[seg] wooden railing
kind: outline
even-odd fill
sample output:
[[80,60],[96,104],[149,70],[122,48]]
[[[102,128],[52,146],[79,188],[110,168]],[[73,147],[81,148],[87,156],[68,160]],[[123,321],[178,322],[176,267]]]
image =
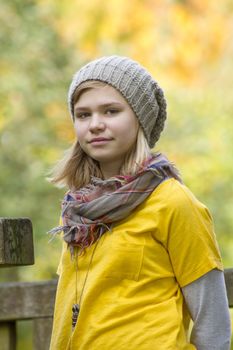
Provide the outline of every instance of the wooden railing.
[[20,320],[33,320],[33,349],[38,350],[45,350],[49,349],[50,337],[51,336],[53,311],[55,296],[57,281],[53,280],[48,281],[38,282],[20,282],[4,283],[0,284],[0,350],[16,350],[16,322]]
[[[54,303],[57,283],[56,279],[42,282],[22,282],[0,283],[0,350],[16,350],[16,322],[20,320],[33,320],[33,350],[48,350],[50,341]],[[29,219],[0,219],[0,266],[30,265],[34,263],[33,243],[32,234],[32,226]],[[229,307],[233,307],[233,269],[227,269],[224,271],[229,303]]]

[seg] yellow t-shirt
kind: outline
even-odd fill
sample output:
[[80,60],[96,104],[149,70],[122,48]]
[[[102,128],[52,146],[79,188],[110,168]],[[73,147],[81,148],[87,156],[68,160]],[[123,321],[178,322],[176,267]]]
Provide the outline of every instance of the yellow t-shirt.
[[155,190],[130,216],[114,225],[112,231],[104,234],[99,241],[94,253],[92,262],[87,276],[88,267],[95,244],[87,249],[85,255],[78,257],[77,288],[78,301],[86,277],[87,277],[83,293],[78,321],[74,331],[71,330],[72,305],[75,301],[76,285],[75,261],[71,259],[69,251],[64,244],[59,270],[60,275],[57,292],[51,345],[50,350],[136,350],[176,350],[187,350],[196,349],[194,345],[190,344],[187,335],[190,318],[180,289],[215,268],[223,270],[222,263],[215,236],[211,217],[206,207],[196,199],[186,187],[174,179],[169,179],[160,184]]

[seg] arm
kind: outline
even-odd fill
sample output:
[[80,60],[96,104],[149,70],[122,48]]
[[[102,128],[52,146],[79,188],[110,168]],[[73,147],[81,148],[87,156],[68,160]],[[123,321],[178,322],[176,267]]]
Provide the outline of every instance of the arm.
[[229,350],[230,348],[231,329],[230,318],[228,307],[228,303],[223,272],[216,269],[214,269],[191,283],[183,287],[182,290],[189,312],[194,323],[191,335],[191,343],[195,345],[198,350]]

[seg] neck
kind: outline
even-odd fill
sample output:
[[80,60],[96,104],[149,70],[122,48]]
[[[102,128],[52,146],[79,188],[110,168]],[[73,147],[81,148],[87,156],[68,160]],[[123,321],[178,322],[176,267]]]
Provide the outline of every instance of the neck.
[[109,163],[101,163],[100,166],[101,171],[104,177],[104,179],[107,179],[114,176],[119,175],[119,173],[121,165],[119,162],[113,162]]

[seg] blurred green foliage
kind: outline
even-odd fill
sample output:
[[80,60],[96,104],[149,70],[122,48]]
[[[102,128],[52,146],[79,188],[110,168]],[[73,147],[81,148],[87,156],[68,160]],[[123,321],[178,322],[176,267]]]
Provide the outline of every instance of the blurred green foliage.
[[72,126],[66,105],[66,94],[73,73],[85,62],[98,56],[114,53],[133,57],[147,67],[164,88],[168,101],[169,115],[167,127],[157,147],[176,163],[182,174],[185,183],[210,209],[214,217],[216,232],[223,258],[226,267],[233,267],[233,186],[232,182],[233,170],[233,126],[232,122],[233,100],[233,44],[232,39],[233,8],[231,0],[219,2],[196,0],[176,1],[124,0],[94,1],[38,0],[11,0],[0,2],[0,71],[1,75],[0,98],[0,217],[29,217],[33,221],[36,262],[34,266],[1,269],[0,274],[1,281],[50,279],[55,277],[62,242],[57,238],[50,243],[46,232],[58,223],[63,190],[55,188],[46,181],[48,171],[70,145],[74,138]]
[[[196,64],[190,61],[190,50],[198,45],[194,36],[187,49],[184,44],[180,57],[180,63],[176,65],[176,56],[180,52],[174,49],[173,60],[168,60],[167,47],[161,49],[157,58],[155,53],[148,58],[144,41],[149,35],[148,21],[152,26],[150,9],[156,10],[155,4],[132,2],[142,10],[141,17],[138,13],[132,14],[131,23],[133,29],[148,35],[144,37],[128,29],[127,35],[123,36],[125,17],[130,10],[123,2],[119,2],[117,9],[122,16],[114,20],[118,31],[114,31],[114,24],[109,30],[112,36],[106,36],[106,28],[109,24],[108,12],[116,8],[116,1],[112,0],[97,13],[91,11],[100,4],[97,0],[88,6],[82,1],[83,13],[90,17],[81,16],[82,10],[77,15],[70,5],[65,2],[30,0],[13,0],[0,3],[0,69],[1,75],[0,98],[0,142],[1,148],[0,159],[1,169],[0,174],[1,194],[0,199],[1,217],[28,217],[32,219],[34,230],[36,262],[34,267],[3,269],[0,276],[4,280],[21,279],[25,280],[54,278],[60,252],[60,239],[49,242],[47,231],[58,223],[60,204],[64,191],[56,189],[46,181],[46,174],[69,146],[74,138],[72,126],[66,105],[66,94],[73,73],[88,59],[105,54],[118,53],[135,57],[157,70],[161,84],[165,89],[169,104],[169,119],[167,128],[157,147],[174,161],[180,169],[185,182],[198,197],[209,206],[215,220],[217,236],[226,266],[233,266],[232,209],[232,186],[233,164],[232,156],[233,128],[231,117],[233,106],[232,78],[233,68],[232,60],[233,44],[224,31],[228,29],[230,8],[222,4],[223,13],[217,19],[228,13],[226,27],[218,30],[218,38],[222,38],[221,50],[211,56],[208,47],[208,39],[212,46],[212,39],[205,38],[207,56],[202,54],[204,65],[200,64],[200,57],[196,54]],[[169,5],[157,2],[160,13],[163,6],[179,25],[188,27],[188,20],[198,22],[197,11],[206,11],[206,7],[200,8],[196,0],[196,8],[190,8],[192,1],[178,4],[174,2]],[[173,37],[174,27],[172,23],[151,32],[150,46],[154,37],[163,38],[165,28],[168,41],[176,49],[176,38]],[[137,44],[145,47],[145,52],[135,53]],[[216,14],[213,7],[213,16],[209,15],[208,20],[210,24]],[[102,13],[101,24],[98,19],[98,13]],[[74,0],[73,4],[76,9],[78,5]],[[176,27],[177,36],[181,33]],[[204,47],[200,41],[200,50]]]
[[[59,201],[63,195],[45,181],[45,175],[52,163],[59,156],[59,151],[68,145],[62,140],[58,140],[56,132],[56,125],[60,122],[47,116],[45,111],[51,103],[60,105],[61,101],[65,104],[67,82],[65,78],[67,68],[69,64],[69,49],[65,50],[54,30],[50,26],[37,9],[35,2],[31,1],[20,2],[16,1],[1,3],[1,38],[1,53],[0,68],[1,72],[0,103],[1,114],[0,118],[1,148],[0,158],[1,168],[0,175],[1,191],[0,202],[1,216],[28,217],[32,219],[34,230],[34,234],[36,258],[36,263],[34,267],[15,269],[17,272],[12,269],[0,271],[12,280],[12,273],[23,279],[40,279],[54,277],[58,254],[56,244],[48,245],[49,237],[45,234],[49,228],[56,224],[58,220],[60,206]],[[63,118],[62,113],[56,119]]]

